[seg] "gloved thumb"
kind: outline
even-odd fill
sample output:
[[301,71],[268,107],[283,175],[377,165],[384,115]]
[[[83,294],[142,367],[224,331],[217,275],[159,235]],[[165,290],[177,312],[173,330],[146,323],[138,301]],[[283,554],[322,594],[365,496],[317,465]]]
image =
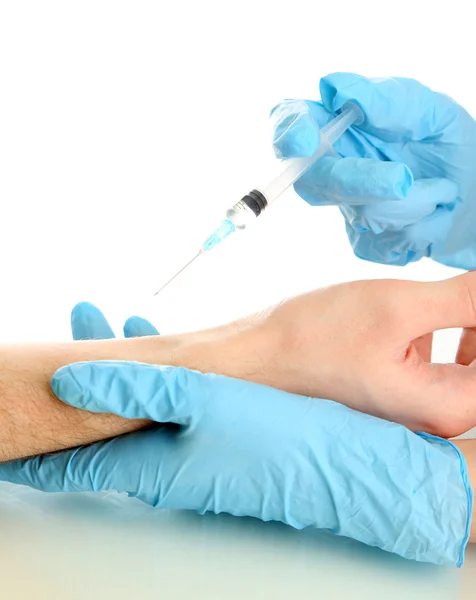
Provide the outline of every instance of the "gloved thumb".
[[193,396],[192,391],[198,384],[197,378],[203,379],[204,375],[181,368],[154,365],[132,362],[114,361],[79,362],[59,369],[52,378],[51,387],[55,395],[62,401],[72,406],[93,412],[113,413],[128,419],[147,419],[162,423],[175,423],[181,425],[189,425],[200,409],[200,404]]

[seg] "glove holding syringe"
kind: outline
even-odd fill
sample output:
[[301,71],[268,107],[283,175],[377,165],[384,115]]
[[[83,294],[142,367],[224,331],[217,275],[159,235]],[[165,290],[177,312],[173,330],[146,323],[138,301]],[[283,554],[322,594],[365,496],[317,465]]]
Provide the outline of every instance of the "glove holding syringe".
[[254,189],[228,210],[226,214],[226,218],[218,228],[205,241],[197,254],[168,281],[155,295],[159,293],[199,256],[213,248],[232,233],[238,230],[243,230],[252,222],[288,188],[292,185],[311,167],[321,158],[333,150],[333,145],[350,126],[361,124],[364,118],[361,110],[355,103],[347,102],[339,114],[320,130],[320,144],[313,156],[301,158],[292,158],[284,161],[285,166],[281,173],[262,189]]

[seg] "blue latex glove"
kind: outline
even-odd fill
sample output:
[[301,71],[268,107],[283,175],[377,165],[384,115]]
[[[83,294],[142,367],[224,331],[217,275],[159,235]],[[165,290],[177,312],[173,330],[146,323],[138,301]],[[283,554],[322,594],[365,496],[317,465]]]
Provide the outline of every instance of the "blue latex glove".
[[57,371],[52,381],[52,389],[61,400],[73,406],[95,412],[114,413],[131,419],[144,418],[155,422],[179,424],[181,428],[158,426],[85,447],[60,453],[0,465],[0,479],[35,487],[48,492],[118,490],[157,507],[221,513],[279,521],[300,529],[306,527],[322,528],[409,558],[441,564],[462,564],[470,524],[471,496],[464,460],[455,446],[446,440],[413,433],[403,427],[357,412],[338,403],[288,394],[279,390],[215,375],[204,375],[181,368],[108,361],[72,364]]
[[354,74],[336,73],[320,79],[321,102],[305,100],[287,100],[276,107],[271,114],[275,120],[274,146],[277,157],[284,158],[312,155],[319,145],[319,130],[350,99],[363,109],[365,120],[360,126],[351,128],[335,145],[337,156],[324,158],[295,184],[295,191],[311,205],[337,204],[345,218],[347,233],[355,254],[361,258],[377,262],[400,265],[428,256],[446,265],[469,269],[476,269],[476,122],[467,112],[449,97],[436,93],[414,80],[398,78],[386,79],[368,79]]
[[[108,339],[115,338],[114,332],[103,314],[97,307],[90,303],[86,302],[81,302],[74,307],[71,314],[71,323],[72,335],[74,340],[81,340]],[[148,321],[140,317],[133,316],[126,321],[123,328],[124,338],[143,337],[151,335],[159,335],[157,329]]]

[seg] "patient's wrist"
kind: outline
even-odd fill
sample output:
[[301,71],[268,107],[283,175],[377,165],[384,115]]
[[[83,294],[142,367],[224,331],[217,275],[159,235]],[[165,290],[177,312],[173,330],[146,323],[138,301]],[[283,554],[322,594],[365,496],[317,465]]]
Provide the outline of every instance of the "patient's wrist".
[[222,327],[175,338],[175,345],[172,355],[172,366],[182,366],[205,373],[209,372],[269,385],[273,385],[275,381],[274,364],[273,357],[280,352],[282,347],[275,333],[260,326],[256,326],[245,320]]

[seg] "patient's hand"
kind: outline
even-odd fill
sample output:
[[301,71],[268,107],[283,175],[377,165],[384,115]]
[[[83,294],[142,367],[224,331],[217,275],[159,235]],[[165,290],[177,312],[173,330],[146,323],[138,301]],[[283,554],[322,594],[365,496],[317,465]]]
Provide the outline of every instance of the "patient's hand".
[[[254,321],[242,322],[241,326],[250,341],[249,353],[255,354],[252,331],[257,339],[269,338],[269,348],[255,357],[254,369],[249,363],[242,376],[296,393],[333,399],[361,411],[404,424],[414,430],[421,430],[448,437],[457,435],[476,425],[476,360],[476,329],[469,329],[476,326],[476,271],[441,282],[423,283],[394,280],[358,281],[319,290],[288,300]],[[454,327],[465,327],[456,364],[431,364],[432,331]]]

